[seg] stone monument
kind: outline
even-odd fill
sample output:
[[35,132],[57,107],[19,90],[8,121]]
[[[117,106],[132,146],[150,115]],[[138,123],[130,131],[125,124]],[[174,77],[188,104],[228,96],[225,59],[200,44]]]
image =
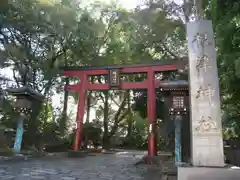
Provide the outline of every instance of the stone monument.
[[191,157],[193,166],[202,166],[223,167],[224,165],[223,138],[222,140],[222,126],[220,105],[219,84],[216,59],[216,54],[212,24],[211,20],[203,20],[198,17],[196,21],[187,23],[187,38],[188,42],[189,64],[189,82],[190,86],[189,93],[190,91],[191,125]]

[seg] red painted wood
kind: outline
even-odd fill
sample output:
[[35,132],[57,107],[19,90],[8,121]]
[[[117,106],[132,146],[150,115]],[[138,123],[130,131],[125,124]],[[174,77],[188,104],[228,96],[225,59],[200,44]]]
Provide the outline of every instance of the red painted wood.
[[147,81],[142,81],[144,82],[126,82],[121,85],[121,88],[124,89],[146,89],[148,85]]
[[[171,64],[173,65],[146,66],[126,67],[120,68],[120,73],[124,74],[125,73],[144,73],[142,72],[148,73],[148,79],[142,82],[123,82],[120,87],[120,89],[148,89],[148,115],[149,127],[152,126],[153,128],[151,132],[149,132],[148,143],[148,156],[157,156],[156,143],[156,130],[155,132],[156,124],[156,97],[155,88],[158,88],[162,82],[159,80],[155,80],[154,72],[169,71],[173,71],[178,69],[177,65]],[[76,131],[74,144],[73,149],[75,150],[79,150],[81,142],[82,129],[84,114],[85,102],[86,94],[87,90],[109,90],[109,84],[88,84],[88,75],[108,75],[109,71],[106,69],[99,69],[97,70],[64,70],[64,76],[75,76],[80,77],[80,84],[70,85],[64,88],[69,91],[75,91],[79,92],[80,96],[78,104],[77,115],[77,127]]]
[[[157,156],[157,137],[155,132],[153,132],[149,134],[148,137],[148,156],[151,157]],[[154,126],[153,128],[156,132],[156,124],[152,125]]]
[[151,125],[152,129],[149,133],[148,140],[148,156],[151,157],[155,156],[157,155],[156,142],[156,105],[156,100],[155,83],[155,77],[154,72],[152,68],[153,67],[149,67],[148,74],[148,111],[148,118],[149,130]]
[[[119,89],[146,89],[148,87],[148,83],[146,79],[145,81],[141,82],[128,82],[122,83]],[[109,90],[109,86],[107,82],[106,84],[89,84],[86,86],[87,90]],[[76,84],[72,85],[69,85],[65,87],[65,90],[74,92],[78,92],[80,89],[80,84]],[[158,80],[156,80],[155,83],[155,88],[158,88],[160,83],[162,82]]]
[[147,72],[148,71],[148,67],[143,67],[145,66],[141,67],[130,67],[122,69],[121,70],[120,72],[123,73],[140,73]]
[[82,133],[82,129],[85,111],[85,101],[87,89],[86,90],[87,80],[87,75],[84,73],[80,76],[81,84],[79,92],[79,99],[78,103],[77,116],[76,120],[77,124],[76,134],[75,135],[74,150],[79,150],[81,145]]
[[80,91],[81,88],[81,84],[79,84],[81,83],[77,84],[65,86],[65,91],[70,91],[75,92],[78,91],[76,92]]
[[84,71],[70,70],[66,70],[68,71],[64,71],[64,76],[69,76],[70,77],[74,76],[81,77],[82,74],[84,74]]
[[102,69],[103,70],[100,69],[98,70],[94,70],[86,71],[87,75],[108,75],[108,72],[110,71],[106,70]]
[[88,84],[87,86],[88,90],[100,90],[98,91],[105,90],[109,90],[109,84],[107,83],[103,84]]
[[173,64],[171,65],[167,65],[157,66],[153,66],[151,67],[154,72],[158,72],[169,71],[173,71],[178,70],[178,69],[177,65]]

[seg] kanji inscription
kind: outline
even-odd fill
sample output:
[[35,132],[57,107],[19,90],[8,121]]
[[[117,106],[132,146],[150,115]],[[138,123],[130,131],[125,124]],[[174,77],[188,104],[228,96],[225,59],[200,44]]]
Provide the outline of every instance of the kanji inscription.
[[204,48],[205,45],[212,46],[212,44],[213,44],[211,40],[209,40],[209,36],[208,33],[197,33],[194,37],[193,41],[192,42],[192,43],[197,45],[197,48]]
[[215,94],[215,89],[210,86],[210,84],[207,84],[209,85],[205,88],[204,89],[201,85],[197,91],[196,99],[205,100],[207,98],[209,105],[212,106],[214,105],[213,100],[213,98]]
[[212,65],[207,64],[209,61],[209,57],[205,55],[204,55],[200,57],[197,57],[197,63],[196,68],[198,72],[199,73],[202,68],[206,71],[204,72],[207,72],[207,69],[212,67],[210,66]]
[[[209,166],[224,166],[223,156],[224,157],[222,145],[223,145],[221,132],[222,132],[221,114],[220,103],[219,88],[217,68],[215,47],[214,42],[214,35],[211,21],[205,20],[200,20],[195,22],[191,22],[187,24],[187,30],[189,62],[189,77],[191,104],[190,102],[191,110],[191,122],[192,141],[191,145],[192,151],[192,164],[196,166],[200,165]],[[205,154],[203,159],[199,154],[202,150]],[[207,140],[203,142],[202,137],[206,138]],[[211,151],[208,150],[211,146]]]
[[209,103],[210,107],[213,103],[213,98],[215,94],[215,89],[210,86],[210,83],[205,90],[205,94],[208,98]]
[[209,132],[213,130],[216,130],[217,128],[217,124],[209,115],[206,119],[204,116],[201,116],[199,121],[197,123],[196,129],[195,127],[196,132],[204,133],[205,132]]
[[210,106],[214,105],[213,104],[213,98],[215,94],[215,89],[210,86],[210,84],[207,84],[209,85],[205,88],[204,89],[201,85],[200,87],[197,91],[196,99],[205,100],[203,99],[207,98]]
[[119,69],[111,69],[109,72],[109,81],[110,87],[118,87],[120,84],[120,73]]
[[201,85],[200,87],[197,91],[197,94],[196,99],[200,99],[203,100],[204,99],[205,91],[203,87]]
[[212,42],[213,41],[209,40],[209,36],[208,33],[201,33],[197,32],[193,39],[192,44],[194,52],[195,50],[196,62],[196,68],[198,72],[198,76],[199,74],[201,69],[204,69],[206,73],[207,71],[207,69],[212,67],[213,66],[209,65],[210,59],[205,53],[205,45],[212,46]]

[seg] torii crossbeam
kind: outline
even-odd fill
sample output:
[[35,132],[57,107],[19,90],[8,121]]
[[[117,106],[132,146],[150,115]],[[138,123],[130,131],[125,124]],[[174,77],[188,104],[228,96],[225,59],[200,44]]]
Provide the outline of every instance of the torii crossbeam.
[[[78,150],[80,149],[82,129],[84,115],[86,94],[88,90],[94,90],[99,91],[103,90],[120,89],[122,90],[127,89],[147,89],[148,101],[148,125],[149,129],[148,142],[148,156],[152,157],[157,155],[156,142],[156,96],[155,89],[160,86],[161,81],[155,79],[155,72],[176,71],[184,68],[186,63],[182,60],[173,60],[168,62],[161,61],[157,63],[148,65],[121,65],[117,66],[89,67],[64,67],[64,76],[75,77],[80,78],[80,82],[76,84],[65,87],[65,90],[70,91],[79,92],[79,97],[77,113],[76,124],[77,124],[74,144],[73,147],[74,150]],[[120,76],[124,74],[136,74],[138,73],[147,73],[147,79],[141,82],[120,82]],[[88,81],[88,76],[99,76],[102,75],[109,75],[109,81],[103,84],[98,84],[92,83]]]

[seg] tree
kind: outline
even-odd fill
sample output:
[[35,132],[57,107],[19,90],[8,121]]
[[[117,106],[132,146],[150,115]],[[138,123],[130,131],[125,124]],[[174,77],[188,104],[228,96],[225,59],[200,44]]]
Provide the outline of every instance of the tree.
[[[25,0],[23,1],[7,1],[0,8],[0,52],[1,60],[0,65],[13,71],[13,82],[9,81],[9,86],[16,87],[29,86],[38,92],[43,94],[45,98],[42,107],[35,107],[31,120],[25,122],[27,132],[25,137],[31,137],[32,141],[24,141],[28,144],[34,143],[34,138],[45,137],[54,129],[54,140],[64,136],[68,118],[67,114],[68,96],[73,96],[78,101],[78,94],[65,92],[61,111],[53,106],[51,97],[55,94],[61,92],[62,85],[80,81],[75,78],[62,78],[59,66],[86,66],[101,65],[149,63],[162,60],[179,59],[186,56],[187,48],[185,37],[185,26],[192,16],[193,1],[183,1],[183,4],[177,4],[172,0],[168,1],[152,0],[146,1],[147,5],[128,11],[119,7],[115,4],[110,5],[94,3],[86,7],[80,6],[69,0],[51,3],[44,1]],[[146,141],[146,124],[138,129],[138,115],[146,123],[147,111],[146,105],[147,99],[147,91],[120,91],[88,92],[87,105],[87,121],[86,125],[89,129],[89,133],[85,132],[91,140],[93,136],[103,136],[104,146],[108,147],[112,137],[123,136],[137,147],[143,146]],[[221,83],[221,88],[225,123],[228,130],[233,126],[236,132],[240,126],[238,122],[239,116],[239,75],[238,71],[239,67],[239,6],[238,2],[212,0],[211,2],[203,1],[204,16],[213,18],[216,37],[216,42]],[[1,122],[7,127],[14,127],[14,111],[12,105],[13,100],[4,94],[2,101]],[[94,106],[97,110],[97,118],[101,121],[104,131],[100,132],[91,121],[89,111]],[[163,97],[157,90],[157,119],[163,119]],[[144,80],[146,75],[127,75],[122,78],[126,81],[136,82]],[[172,80],[185,78],[176,73],[164,73],[160,75],[165,79]],[[90,81],[98,83],[106,83],[109,78],[101,76],[97,77],[91,76]],[[134,104],[131,103],[134,98]]]
[[[1,54],[3,66],[13,70],[14,80],[12,86],[18,87],[25,86],[29,86],[38,92],[44,95],[46,104],[51,103],[51,97],[61,85],[62,79],[61,79],[58,67],[65,63],[70,63],[83,64],[82,58],[76,61],[79,57],[76,56],[74,47],[85,47],[85,44],[89,42],[88,38],[79,36],[75,36],[84,28],[88,26],[85,24],[82,28],[79,24],[85,18],[78,19],[77,14],[77,9],[67,6],[66,1],[63,1],[62,4],[47,4],[37,1],[25,0],[20,2],[12,2],[7,4],[1,8],[0,21],[1,21],[0,32]],[[34,107],[32,119],[27,123],[26,121],[27,128],[26,137],[32,138],[30,143],[34,143],[35,139],[40,130],[39,126],[42,120],[45,122],[45,120],[40,118],[41,111],[41,107]],[[66,117],[66,112],[62,114]],[[93,38],[90,42],[94,42]],[[63,126],[66,126],[64,121]]]
[[240,3],[236,1],[217,1],[213,0],[209,5],[208,3],[206,14],[213,20],[214,24],[214,28],[216,35],[217,57],[220,78],[222,107],[224,114],[223,118],[224,122],[224,129],[229,133],[229,129],[233,129],[235,136],[239,137],[239,126],[240,128],[239,119],[239,104],[240,100],[239,87],[239,62],[239,42],[240,32],[239,17]]

